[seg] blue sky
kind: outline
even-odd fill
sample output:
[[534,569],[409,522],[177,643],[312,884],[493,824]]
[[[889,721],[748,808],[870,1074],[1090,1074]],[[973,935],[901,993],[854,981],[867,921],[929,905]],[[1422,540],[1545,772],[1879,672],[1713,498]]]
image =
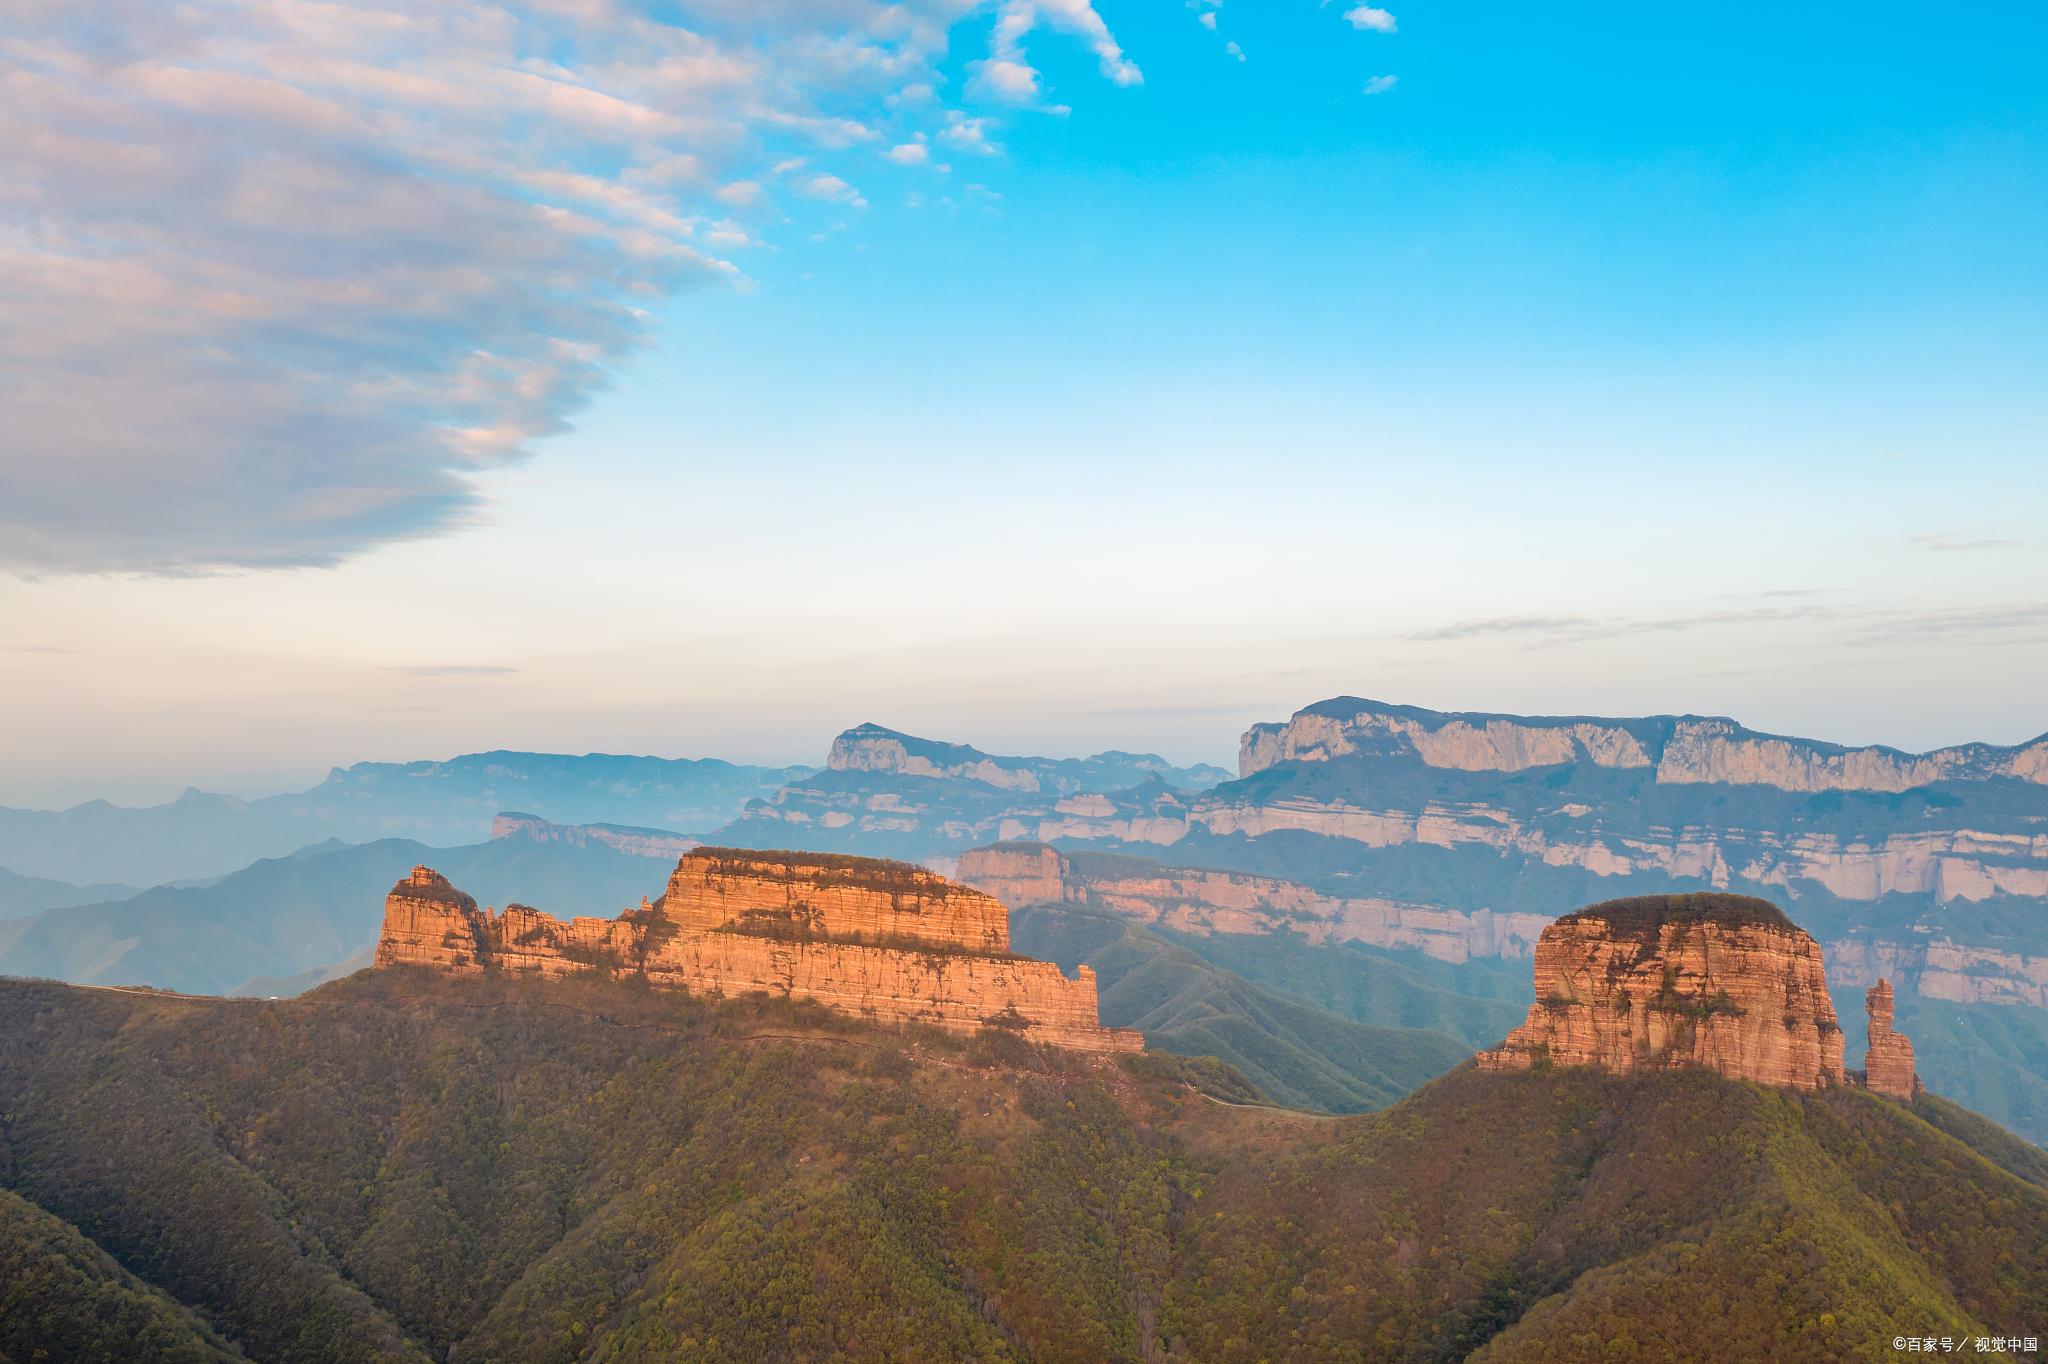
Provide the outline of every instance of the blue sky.
[[[192,212],[168,227],[85,188],[102,156],[45,147],[6,241],[89,263],[136,299],[231,287],[225,264],[259,260],[265,316],[223,307],[195,378],[193,337],[124,309],[95,331],[97,282],[30,314],[7,352],[62,401],[0,460],[0,638],[0,693],[53,722],[7,761],[0,801],[288,786],[337,762],[505,745],[813,760],[834,730],[865,718],[1009,750],[1155,747],[1179,759],[1227,759],[1242,727],[1339,691],[1449,708],[1729,712],[1764,728],[1915,746],[2048,730],[2048,401],[2048,16],[2034,6],[1735,14],[1663,7],[1387,6],[1285,4],[923,3],[911,28],[862,0],[577,4],[449,7],[463,22],[364,40],[346,72],[313,63],[311,29],[248,43],[174,32],[108,56],[87,25],[0,35],[100,63],[44,66],[68,98],[121,110],[94,125],[179,167]],[[370,204],[342,228],[266,211],[210,215],[224,182],[246,202]],[[65,108],[42,92],[0,110],[28,126]],[[538,70],[555,104],[491,102]],[[557,114],[563,87],[612,101]],[[637,60],[657,19],[668,66]],[[225,83],[260,68],[291,91]],[[465,94],[415,96],[422,72]],[[271,163],[226,149],[275,140]]]

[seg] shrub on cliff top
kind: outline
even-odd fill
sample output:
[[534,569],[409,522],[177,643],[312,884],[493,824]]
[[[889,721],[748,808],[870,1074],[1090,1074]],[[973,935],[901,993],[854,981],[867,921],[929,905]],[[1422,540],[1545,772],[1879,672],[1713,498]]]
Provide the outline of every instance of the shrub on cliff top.
[[1658,934],[1665,925],[1712,924],[1727,927],[1763,927],[1790,933],[1803,933],[1775,904],[1757,897],[1713,892],[1628,897],[1597,903],[1560,918],[1559,923],[1604,922],[1612,933],[1625,936],[1646,936]]
[[805,872],[808,879],[821,886],[842,886],[891,893],[912,893],[928,898],[942,898],[956,888],[952,883],[921,866],[897,860],[792,850],[756,850],[707,846],[694,849],[682,857],[682,862],[709,861],[714,875],[746,875],[763,868]]

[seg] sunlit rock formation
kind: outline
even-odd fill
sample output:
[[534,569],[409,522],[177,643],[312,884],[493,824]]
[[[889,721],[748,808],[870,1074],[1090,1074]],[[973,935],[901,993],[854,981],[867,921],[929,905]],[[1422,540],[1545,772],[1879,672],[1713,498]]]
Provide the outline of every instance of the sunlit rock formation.
[[1865,1066],[1866,1084],[1872,1091],[1901,1099],[1911,1099],[1921,1090],[1915,1071],[1911,1039],[1893,1029],[1894,999],[1889,980],[1881,979],[1866,992],[1868,1049]]
[[[1132,913],[1221,930],[1236,917],[1445,956],[1527,956],[1542,922],[1577,905],[1639,893],[1707,890],[1763,896],[1790,907],[1825,946],[1836,983],[1866,986],[1885,976],[1904,998],[2048,1008],[2048,736],[2016,747],[1968,743],[1921,754],[1763,734],[1718,716],[1546,717],[1439,711],[1338,696],[1243,735],[1240,780],[1212,785],[1150,770],[1155,761],[1013,759],[861,725],[841,736],[829,768],[758,801],[715,841],[882,854],[948,868],[975,847],[1000,842],[1052,843],[1071,858],[1092,849],[1220,873],[1203,882],[1173,870],[1156,894],[1133,887]],[[1086,897],[1105,904],[1110,893],[1097,884]]]
[[1481,1069],[1527,1069],[1541,1064],[1584,1065],[1615,1072],[1695,1066],[1762,1083],[1810,1090],[1844,1082],[1844,1039],[1828,995],[1819,945],[1770,903],[1750,897],[1696,894],[1640,897],[1597,904],[1562,918],[1543,931],[1534,956],[1536,1001],[1527,1020],[1496,1049],[1478,1054]]
[[656,986],[727,995],[761,991],[813,999],[845,1012],[874,1019],[929,1022],[963,1032],[989,1026],[1013,1029],[1030,1039],[1090,1051],[1137,1051],[1143,1044],[1137,1032],[1100,1027],[1095,978],[1087,966],[1070,980],[1055,965],[1010,954],[1007,911],[996,899],[908,864],[832,855],[699,848],[681,857],[662,897],[612,919],[580,917],[564,921],[523,905],[485,911],[431,868],[417,867],[389,893],[376,966],[418,965],[465,976],[502,972],[553,978],[581,975],[641,978]]

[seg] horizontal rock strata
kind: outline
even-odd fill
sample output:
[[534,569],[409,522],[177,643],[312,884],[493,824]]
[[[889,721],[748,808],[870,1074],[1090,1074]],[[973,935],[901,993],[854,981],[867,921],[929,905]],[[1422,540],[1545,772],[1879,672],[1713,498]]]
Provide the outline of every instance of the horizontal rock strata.
[[1015,907],[1042,902],[1080,903],[1110,909],[1131,918],[1188,932],[1258,934],[1287,930],[1315,942],[1352,941],[1385,948],[1411,948],[1448,963],[1477,958],[1529,956],[1549,918],[1533,914],[1460,911],[1383,899],[1331,895],[1294,881],[1239,873],[1165,866],[1137,857],[1081,853],[1070,856],[1048,846],[1024,843],[995,845],[968,851],[959,859],[959,878]]
[[1512,771],[1582,761],[1613,768],[1654,768],[1657,783],[1712,783],[1765,785],[1796,792],[1847,791],[1899,792],[1940,782],[2008,778],[2048,784],[2048,735],[2014,747],[1970,743],[1917,755],[1881,746],[1855,748],[1754,732],[1725,717],[1671,716],[1619,719],[1446,713],[1344,697],[1310,706],[1285,722],[1255,725],[1240,741],[1240,776],[1248,776],[1287,761],[1326,761],[1351,754],[1411,752],[1428,766],[1473,771]]
[[1762,1083],[1810,1090],[1843,1082],[1844,1039],[1828,995],[1820,946],[1767,902],[1747,897],[1703,894],[1642,897],[1599,904],[1562,918],[1543,931],[1534,955],[1536,1001],[1526,1021],[1496,1049],[1478,1054],[1481,1069],[1526,1069],[1539,1064],[1586,1065],[1614,1072],[1695,1066]]
[[1893,991],[1889,981],[1881,979],[1866,992],[1868,1050],[1865,1064],[1866,1084],[1872,1091],[1901,1099],[1911,1099],[1921,1090],[1915,1070],[1913,1049],[1910,1039],[1893,1029],[1894,1005]]
[[758,990],[816,1000],[841,1011],[881,1020],[922,1021],[965,1032],[987,1026],[1010,1028],[1033,1040],[1089,1051],[1136,1051],[1143,1045],[1137,1032],[1100,1027],[1094,973],[1086,967],[1070,980],[1055,965],[1009,954],[1007,912],[996,899],[909,865],[860,858],[705,848],[682,856],[660,900],[613,918],[558,919],[525,905],[485,911],[429,868],[418,867],[388,895],[376,966],[418,965],[464,976],[503,972],[553,978],[590,974],[641,978],[660,987],[727,996]]

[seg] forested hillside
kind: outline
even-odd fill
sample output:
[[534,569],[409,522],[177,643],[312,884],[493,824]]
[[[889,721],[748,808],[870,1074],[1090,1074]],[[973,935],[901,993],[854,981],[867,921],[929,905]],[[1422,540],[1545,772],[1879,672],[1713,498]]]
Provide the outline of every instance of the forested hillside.
[[2009,1334],[2048,1319],[2048,1189],[2028,1148],[1946,1103],[1909,1108],[1851,1090],[1799,1096],[1697,1073],[1620,1079],[1585,1073],[1482,1074],[1462,1067],[1385,1112],[1334,1120],[1224,1102],[1250,1096],[1215,1064],[1152,1054],[1116,1059],[1040,1051],[1007,1038],[879,1028],[760,999],[718,1003],[617,987],[451,982],[400,970],[354,977],[288,1002],[197,1000],[23,983],[0,984],[0,1182],[35,1212],[0,1219],[6,1256],[62,1241],[72,1278],[108,1282],[192,1358],[208,1358],[205,1329],[264,1361],[401,1360],[1283,1360],[1889,1358],[1894,1334]]

